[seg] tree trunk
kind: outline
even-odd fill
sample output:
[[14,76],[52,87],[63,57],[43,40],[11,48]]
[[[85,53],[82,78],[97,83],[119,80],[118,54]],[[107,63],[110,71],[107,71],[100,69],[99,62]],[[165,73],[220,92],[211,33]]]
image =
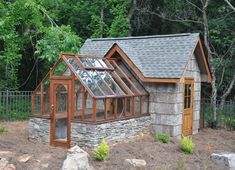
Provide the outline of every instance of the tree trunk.
[[226,99],[231,92],[235,83],[235,72],[232,79],[232,82],[231,80],[230,84],[227,90],[226,91],[221,97],[220,109],[222,110],[224,106]]
[[217,99],[217,95],[216,78],[215,67],[213,62],[213,58],[211,50],[209,43],[208,36],[209,38],[209,32],[207,14],[206,12],[208,3],[205,3],[202,10],[203,17],[204,33],[204,38],[205,46],[207,50],[208,55],[208,59],[211,70],[212,78],[212,83],[211,81],[212,87],[212,91],[211,102],[213,109],[213,121],[216,122],[217,120],[217,104],[216,106]]
[[[136,0],[132,0],[131,6],[128,12],[128,18],[129,26],[131,27],[131,20],[134,14],[134,12],[136,9],[137,5],[137,1]],[[130,27],[129,31],[128,32],[128,36],[131,36],[132,34],[132,30]]]

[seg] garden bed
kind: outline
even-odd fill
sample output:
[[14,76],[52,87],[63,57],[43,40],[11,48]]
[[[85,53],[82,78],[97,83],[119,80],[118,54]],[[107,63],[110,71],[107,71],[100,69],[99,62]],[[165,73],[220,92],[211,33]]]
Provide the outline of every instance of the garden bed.
[[[235,152],[235,132],[220,130],[205,129],[192,137],[196,145],[196,149],[194,153],[190,155],[187,155],[180,150],[179,140],[175,139],[166,144],[154,141],[153,137],[147,134],[133,139],[128,142],[116,144],[115,146],[111,146],[110,157],[109,159],[103,162],[99,162],[95,161],[91,150],[86,150],[91,154],[90,163],[97,169],[105,169],[103,170],[112,169],[126,169],[123,165],[124,160],[128,158],[144,159],[147,163],[147,170],[166,169],[175,169],[185,167],[188,169],[202,169],[205,167],[208,169],[224,169],[219,167],[211,162],[209,157],[211,152],[219,152],[226,151]],[[42,144],[28,141],[28,122],[24,121],[25,122],[1,122],[0,126],[4,126],[9,131],[0,134],[0,151],[11,151],[15,155],[10,159],[10,163],[16,164],[17,170],[30,169],[51,169],[55,170],[61,167],[64,159],[66,158],[66,149],[50,147]],[[17,157],[26,154],[33,156],[25,163],[21,163],[17,161]]]

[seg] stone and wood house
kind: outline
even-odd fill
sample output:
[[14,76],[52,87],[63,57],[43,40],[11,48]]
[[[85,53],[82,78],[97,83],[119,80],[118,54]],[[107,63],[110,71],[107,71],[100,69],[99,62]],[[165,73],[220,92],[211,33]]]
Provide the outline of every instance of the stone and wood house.
[[61,54],[60,58],[35,90],[32,97],[32,114],[29,123],[29,132],[30,138],[36,140],[56,146],[70,147],[74,145],[85,146],[97,146],[104,137],[109,142],[120,141],[134,136],[143,131],[150,131],[155,134],[160,133],[166,133],[172,136],[190,135],[198,132],[200,116],[201,82],[211,83],[211,77],[210,71],[202,40],[198,33],[184,33],[186,34],[162,35],[146,36],[115,38],[107,38],[89,39],[85,41],[78,54]]

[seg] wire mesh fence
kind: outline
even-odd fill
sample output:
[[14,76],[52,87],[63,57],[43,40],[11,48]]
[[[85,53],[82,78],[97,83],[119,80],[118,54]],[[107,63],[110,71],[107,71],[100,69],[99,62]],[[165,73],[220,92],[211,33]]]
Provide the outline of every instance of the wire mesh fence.
[[21,120],[28,119],[31,111],[31,99],[32,91],[0,91],[0,120]]
[[209,127],[213,128],[217,127],[222,128],[226,128],[230,130],[235,130],[235,101],[226,101],[222,110],[220,107],[220,102],[222,102],[218,100],[216,106],[217,104],[217,121],[214,121],[213,118],[213,107],[209,99],[202,99],[201,104],[201,127]]

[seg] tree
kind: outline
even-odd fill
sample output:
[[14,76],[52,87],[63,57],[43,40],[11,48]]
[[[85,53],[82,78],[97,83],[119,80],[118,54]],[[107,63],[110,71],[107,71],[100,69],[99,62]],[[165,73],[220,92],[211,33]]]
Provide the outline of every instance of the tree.
[[[151,1],[151,3],[157,3],[157,9],[148,8],[153,5],[146,5],[146,3],[142,9],[141,6],[138,10],[145,14],[153,15],[162,20],[180,24],[173,28],[177,30],[180,29],[185,31],[185,26],[190,30],[194,31],[198,30],[203,33],[205,46],[206,46],[207,53],[212,75],[212,89],[211,100],[213,107],[213,113],[214,121],[218,120],[217,119],[217,107],[218,93],[221,100],[221,108],[224,102],[231,92],[234,85],[235,76],[235,71],[233,67],[235,62],[234,61],[234,33],[233,28],[235,23],[234,19],[234,13],[229,10],[227,6],[222,2],[219,3],[214,1],[204,0],[191,1],[190,0],[168,1],[155,2]],[[227,68],[232,70],[232,74],[225,74]],[[210,14],[207,12],[210,11]]]

